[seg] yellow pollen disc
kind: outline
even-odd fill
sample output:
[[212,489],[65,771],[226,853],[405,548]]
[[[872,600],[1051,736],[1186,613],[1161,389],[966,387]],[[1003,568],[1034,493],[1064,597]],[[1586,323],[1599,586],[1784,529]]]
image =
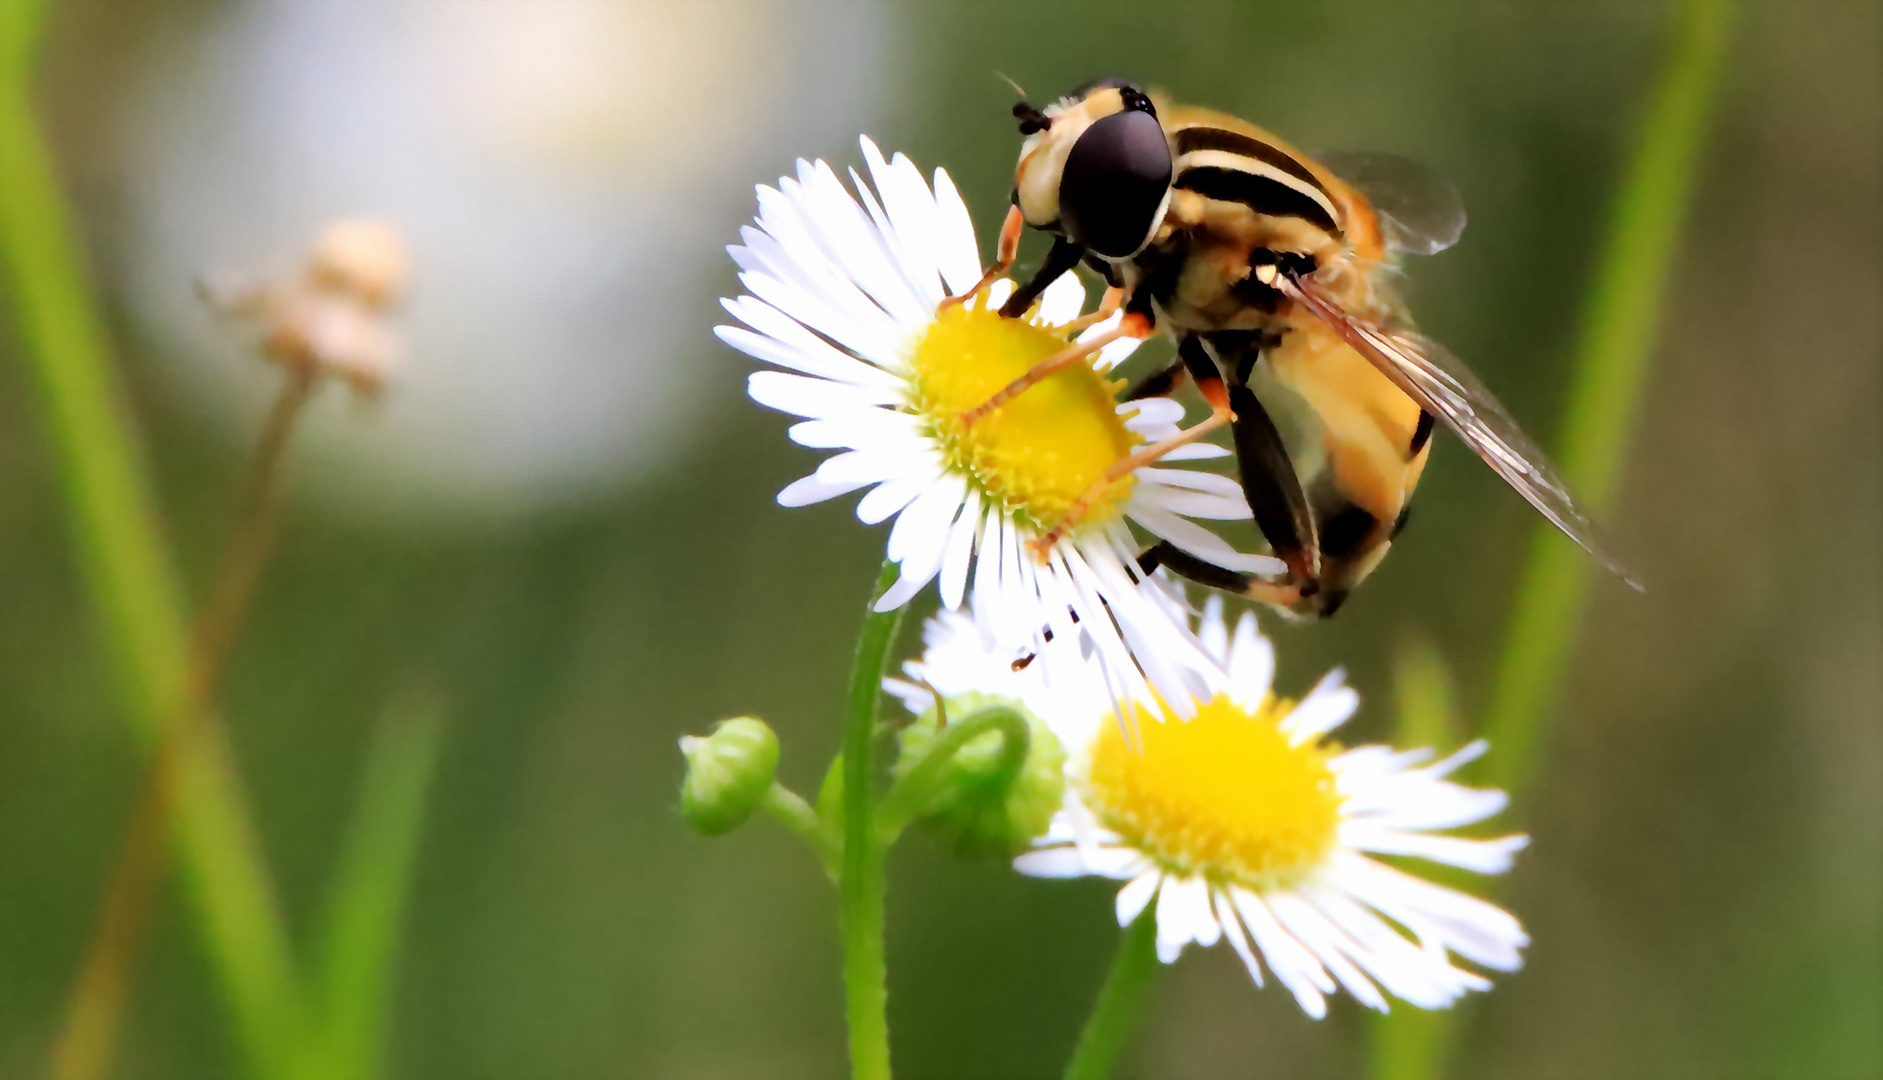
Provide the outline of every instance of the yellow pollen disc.
[[[1044,530],[1058,523],[1077,498],[1102,479],[1106,469],[1130,453],[1140,440],[1116,415],[1116,386],[1082,362],[1056,373],[963,430],[960,415],[979,406],[1038,363],[1068,346],[1067,340],[1049,329],[960,304],[941,313],[916,347],[913,362],[918,411],[928,419],[950,465],[975,478],[984,493],[1023,523]],[[1106,521],[1129,496],[1135,481],[1128,476],[1111,484],[1087,511],[1085,521]]]
[[1084,794],[1101,823],[1172,871],[1257,887],[1289,885],[1326,856],[1336,840],[1340,802],[1329,760],[1335,751],[1309,743],[1293,748],[1276,724],[1293,705],[1271,698],[1254,716],[1221,695],[1201,707],[1194,719],[1155,718],[1140,706],[1133,746],[1116,723],[1105,725],[1096,742]]

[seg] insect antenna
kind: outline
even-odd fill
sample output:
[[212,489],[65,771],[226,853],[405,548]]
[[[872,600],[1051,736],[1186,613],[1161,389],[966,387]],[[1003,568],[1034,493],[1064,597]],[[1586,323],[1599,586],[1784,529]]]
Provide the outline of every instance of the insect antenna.
[[1019,132],[1024,136],[1048,129],[1051,125],[1051,119],[1027,101],[1027,92],[1014,79],[1002,72],[996,71],[996,75],[1014,89],[1020,96],[1021,100],[1013,106],[1012,113],[1019,121]]

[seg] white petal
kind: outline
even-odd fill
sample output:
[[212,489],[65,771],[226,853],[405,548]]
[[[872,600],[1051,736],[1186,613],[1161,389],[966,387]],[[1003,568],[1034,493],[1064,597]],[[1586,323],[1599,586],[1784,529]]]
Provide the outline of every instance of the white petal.
[[[865,137],[860,142],[881,202],[880,212],[872,199],[865,197],[863,201],[878,225],[893,257],[918,300],[931,311],[940,301],[943,293],[931,253],[933,247],[927,218],[933,216],[933,202],[924,188],[914,206],[875,146]],[[852,169],[851,176],[860,196],[866,196],[868,189]]]
[[931,307],[943,298],[944,286],[938,275],[938,222],[935,201],[919,172],[906,156],[897,154],[893,164],[885,160],[874,145],[864,140],[865,156],[887,212],[906,253],[906,262]]
[[1038,323],[1049,326],[1060,326],[1078,317],[1084,308],[1086,297],[1086,290],[1075,271],[1067,271],[1050,283],[1041,295],[1036,319]]
[[1509,871],[1514,854],[1527,846],[1528,837],[1514,836],[1491,840],[1401,831],[1375,827],[1363,822],[1347,822],[1342,825],[1340,833],[1342,841],[1355,849],[1374,853],[1417,857],[1484,874],[1503,873]]
[[1176,449],[1164,455],[1163,460],[1167,462],[1224,458],[1233,455],[1229,449],[1208,442],[1195,442]]
[[945,170],[938,168],[934,174],[933,185],[936,208],[936,261],[951,293],[961,293],[973,287],[982,275],[982,266],[970,215],[950,176]]
[[1260,898],[1248,890],[1236,889],[1231,893],[1236,908],[1255,943],[1278,980],[1289,989],[1305,1012],[1314,1019],[1324,1019],[1326,1006],[1323,994],[1332,992],[1336,986],[1310,952],[1285,932]]
[[1349,958],[1348,952],[1359,950],[1344,933],[1327,921],[1323,915],[1300,898],[1287,892],[1279,892],[1268,897],[1270,909],[1289,934],[1311,951],[1349,993],[1363,1004],[1383,1012],[1389,1009],[1376,987]]
[[1108,846],[1094,846],[1083,852],[1082,857],[1089,874],[1123,880],[1133,879],[1149,867],[1149,862],[1140,852],[1127,847],[1112,845]]
[[902,510],[941,476],[939,469],[896,478],[881,484],[859,500],[856,512],[859,521],[867,525],[877,524]]
[[892,530],[889,545],[889,558],[900,562],[901,577],[878,601],[875,611],[893,611],[933,580],[940,567],[951,523],[960,508],[965,490],[965,479],[953,473],[942,476],[900,514]]
[[981,499],[978,489],[970,487],[960,514],[952,525],[944,552],[940,580],[940,592],[944,607],[951,610],[960,607],[966,588],[968,571],[972,561],[973,547],[982,518]]
[[1147,481],[1140,483],[1133,495],[1134,505],[1148,505],[1180,517],[1205,520],[1246,520],[1252,516],[1247,502],[1239,493],[1232,498],[1210,493],[1182,490]]
[[1221,928],[1216,918],[1210,899],[1210,892],[1207,882],[1200,878],[1193,878],[1186,881],[1184,904],[1188,911],[1191,935],[1199,946],[1205,948],[1213,947],[1221,938]]
[[838,345],[891,370],[900,365],[901,344],[909,332],[860,294],[851,283],[829,284],[818,293],[769,273],[753,270],[740,274],[740,281],[749,292],[805,326],[835,341]]
[[1352,958],[1379,982],[1387,991],[1419,1007],[1429,1009],[1447,1007],[1466,991],[1489,986],[1486,980],[1451,966],[1447,960],[1420,948],[1378,916],[1334,888],[1314,887],[1303,895],[1356,946]]
[[780,506],[797,507],[811,505],[841,495],[867,485],[870,481],[850,481],[835,483],[824,481],[814,474],[793,482],[778,493],[776,499]]
[[958,509],[965,492],[966,482],[958,473],[945,472],[933,483],[929,485],[899,514],[884,550],[888,559],[902,563],[913,553],[927,552],[932,546],[935,550],[934,559],[939,560],[939,550],[946,538],[945,529]]
[[1133,475],[1141,480],[1156,483],[1164,486],[1188,489],[1240,500],[1246,499],[1242,489],[1234,479],[1220,474],[1193,469],[1174,469],[1147,467],[1137,470]]
[[779,366],[850,385],[871,385],[895,389],[900,397],[900,387],[896,385],[893,376],[826,346],[827,356],[808,355],[796,347],[741,327],[722,325],[714,328],[716,336],[726,343],[755,358]]
[[1221,595],[1213,592],[1207,598],[1197,627],[1198,639],[1212,659],[1221,664],[1226,664],[1230,655],[1229,640],[1223,617],[1223,603]]
[[875,227],[864,210],[846,190],[833,169],[821,159],[799,173],[806,201],[813,207],[820,240],[825,241],[827,252],[875,302],[903,325],[921,322],[932,313],[933,304],[925,308],[890,257]]
[[[1106,372],[1132,355],[1143,343],[1141,339],[1126,337],[1115,340],[1103,347],[1091,363],[1096,371]],[[1079,335],[1077,340],[1085,341],[1116,329],[1122,319],[1122,310],[1094,325]]]
[[893,455],[873,452],[853,451],[834,455],[821,463],[815,475],[821,481],[834,484],[855,481],[862,483],[872,483],[939,471],[931,455],[926,450],[905,455]]
[[1530,942],[1517,919],[1498,907],[1461,892],[1432,883],[1358,855],[1349,854],[1336,858],[1330,879],[1334,885],[1413,932],[1426,945],[1451,949],[1472,962],[1498,970],[1515,970],[1522,964],[1519,950]]
[[1154,868],[1145,871],[1127,883],[1117,894],[1115,906],[1119,927],[1127,927],[1139,917],[1158,891],[1158,887],[1162,879],[1162,872]]
[[[765,356],[760,358],[812,374],[860,385],[899,387],[905,383],[902,377],[844,352],[805,328],[802,324],[755,297],[743,295],[721,303],[727,312],[746,324],[762,339],[771,339],[781,346],[789,349],[796,362],[787,364],[784,360]],[[743,348],[722,332],[719,336],[738,347]],[[723,331],[741,331],[739,327],[724,327]]]
[[1069,846],[1038,849],[1024,853],[1014,859],[1013,865],[1016,870],[1029,876],[1045,878],[1071,878],[1085,876],[1088,872],[1085,862],[1076,848]]
[[921,451],[928,441],[921,434],[918,421],[908,414],[877,408],[848,411],[841,418],[804,421],[791,427],[787,433],[793,441],[806,447],[860,449],[878,453],[908,453]]
[[1180,424],[1186,413],[1185,406],[1170,398],[1152,397],[1121,403],[1118,407],[1119,414],[1126,417],[1127,426],[1135,430],[1151,427],[1166,429],[1174,429]]
[[1166,878],[1158,899],[1156,914],[1157,927],[1156,950],[1160,961],[1166,964],[1174,963],[1185,945],[1198,938],[1201,927],[1199,920],[1207,920],[1214,927],[1214,919],[1209,915],[1207,888],[1199,878]]
[[749,375],[747,381],[748,394],[757,403],[785,412],[809,418],[841,417],[855,410],[898,404],[899,395],[884,389],[859,387],[816,378],[770,371],[760,371]]
[[1240,572],[1276,576],[1287,573],[1286,564],[1274,557],[1247,554],[1236,551],[1228,543],[1207,530],[1169,512],[1135,498],[1125,508],[1127,516],[1154,534],[1170,541],[1178,547],[1215,565]]
[[1000,549],[1000,513],[997,507],[988,506],[985,510],[977,545],[976,557],[973,561],[972,604],[975,618],[986,624],[997,601],[1001,560]]
[[1271,691],[1275,662],[1273,644],[1259,632],[1254,613],[1244,612],[1238,621],[1226,664],[1232,694],[1240,705],[1252,710],[1260,707]]
[[1356,692],[1344,685],[1344,669],[1336,668],[1323,677],[1310,692],[1280,724],[1281,730],[1288,734],[1292,745],[1300,745],[1330,732],[1348,720],[1358,708],[1359,698]]
[[1240,919],[1226,891],[1212,890],[1212,901],[1217,920],[1232,948],[1244,964],[1256,986],[1261,988],[1264,984],[1262,969],[1247,940]]

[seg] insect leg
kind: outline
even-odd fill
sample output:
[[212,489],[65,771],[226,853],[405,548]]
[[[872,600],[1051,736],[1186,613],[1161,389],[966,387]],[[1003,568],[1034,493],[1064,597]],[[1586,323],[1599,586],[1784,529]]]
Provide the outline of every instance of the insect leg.
[[1063,274],[1074,269],[1084,259],[1086,251],[1084,246],[1063,237],[1057,237],[1052,248],[1038,270],[1028,282],[1017,289],[1001,307],[1000,314],[1008,318],[1022,318],[1047,287]]
[[1164,369],[1147,376],[1127,391],[1122,400],[1135,401],[1147,398],[1168,396],[1180,385],[1187,372],[1184,361],[1180,358]]
[[1148,337],[1152,331],[1146,323],[1128,316],[1117,328],[1082,342],[1076,342],[1041,361],[980,405],[961,414],[963,428],[969,428],[1001,406],[1055,373],[1082,361],[1112,342],[1125,337]]
[[1149,575],[1162,565],[1179,576],[1207,587],[1289,609],[1299,603],[1307,589],[1301,583],[1277,582],[1221,567],[1180,549],[1167,541],[1161,541],[1141,554],[1137,564],[1143,574]]
[[1237,385],[1227,391],[1235,418],[1232,430],[1241,484],[1256,523],[1271,547],[1272,553],[1283,560],[1295,577],[1312,582],[1319,578],[1319,550],[1316,526],[1308,501],[1277,428],[1253,392],[1247,386]]
[[1054,528],[1030,543],[1036,553],[1044,553],[1082,520],[1092,504],[1113,484],[1140,468],[1153,464],[1174,450],[1191,443],[1232,421],[1231,401],[1219,372],[1203,348],[1200,339],[1190,337],[1180,344],[1180,355],[1184,366],[1196,383],[1212,410],[1209,417],[1171,437],[1141,448],[1110,466],[1095,483],[1073,501]]
[[1109,318],[1123,306],[1126,295],[1122,288],[1115,286],[1108,286],[1099,306],[1095,311],[1080,317],[1065,325],[1064,329],[1069,332],[1078,332]]
[[1003,223],[997,243],[997,256],[995,264],[984,272],[983,276],[977,284],[965,292],[945,298],[937,308],[937,314],[951,306],[963,303],[984,290],[996,280],[1008,272],[1017,258],[1019,244],[1024,224],[1024,216],[1018,206],[1011,206]]

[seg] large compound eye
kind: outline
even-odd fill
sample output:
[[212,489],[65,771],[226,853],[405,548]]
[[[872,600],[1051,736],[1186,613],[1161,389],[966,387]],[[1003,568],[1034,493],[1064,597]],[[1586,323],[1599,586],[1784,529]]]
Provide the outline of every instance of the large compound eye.
[[1154,113],[1135,109],[1114,113],[1095,122],[1081,134],[1066,158],[1060,181],[1059,204],[1062,224],[1068,236],[1102,256],[1121,259],[1136,252],[1150,235],[1172,178],[1172,160],[1167,139]]

